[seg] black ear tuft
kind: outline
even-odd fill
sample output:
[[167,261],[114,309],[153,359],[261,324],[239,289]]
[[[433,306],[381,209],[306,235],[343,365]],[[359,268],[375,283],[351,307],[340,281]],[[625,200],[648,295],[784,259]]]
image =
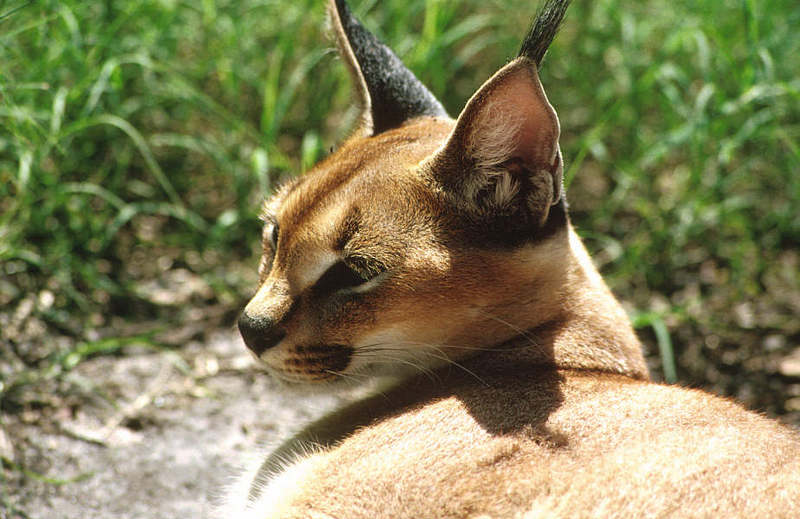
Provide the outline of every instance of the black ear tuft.
[[527,57],[536,63],[537,67],[540,66],[542,60],[554,38],[564,17],[566,11],[570,3],[570,0],[548,0],[540,9],[520,48],[519,57]]
[[409,119],[420,116],[447,116],[445,109],[435,97],[414,75],[390,49],[364,28],[351,12],[344,0],[335,0],[334,23],[338,24],[337,35],[344,50],[345,58],[356,62],[349,64],[353,72],[359,75],[367,92],[367,99],[363,100],[369,113],[365,114],[366,123],[371,123],[371,134],[376,134],[389,129],[397,127]]

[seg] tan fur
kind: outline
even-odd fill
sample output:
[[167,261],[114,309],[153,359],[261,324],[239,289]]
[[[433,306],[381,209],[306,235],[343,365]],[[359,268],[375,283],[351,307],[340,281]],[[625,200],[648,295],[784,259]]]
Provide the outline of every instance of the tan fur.
[[[360,131],[330,157],[265,203],[265,248],[259,289],[244,311],[247,316],[266,319],[286,334],[258,356],[273,375],[294,382],[356,380],[381,370],[405,375],[393,386],[315,422],[260,461],[242,481],[223,516],[242,518],[715,517],[800,517],[800,439],[797,434],[730,401],[697,391],[649,383],[641,348],[624,310],[607,288],[570,223],[545,231],[549,215],[560,197],[561,170],[557,119],[541,88],[534,65],[520,57],[481,87],[457,121],[423,116],[372,137]],[[494,230],[481,231],[482,219],[499,218],[516,202],[541,230],[541,237],[512,245],[490,245]],[[318,286],[334,266],[355,257],[380,273],[358,286],[322,291]],[[532,198],[521,202],[511,176],[522,171],[531,174]],[[482,190],[469,182],[496,183],[488,205],[478,210],[470,201]],[[529,120],[515,118],[504,105],[525,93]],[[469,157],[473,180],[456,179]],[[278,224],[277,250],[269,243],[273,224]]]
[[[372,518],[461,517],[799,517],[800,447],[796,438],[782,426],[742,410],[738,405],[696,391],[639,382],[620,376],[574,371],[547,371],[522,365],[520,370],[479,371],[486,385],[453,373],[445,377],[447,389],[423,379],[414,379],[400,389],[358,404],[358,412],[345,408],[338,417],[357,423],[359,411],[375,422],[350,434],[335,447],[304,459],[292,476],[293,489],[275,500],[254,502],[255,517],[310,518],[312,510],[322,517]],[[303,472],[302,481],[295,481],[297,472]]]

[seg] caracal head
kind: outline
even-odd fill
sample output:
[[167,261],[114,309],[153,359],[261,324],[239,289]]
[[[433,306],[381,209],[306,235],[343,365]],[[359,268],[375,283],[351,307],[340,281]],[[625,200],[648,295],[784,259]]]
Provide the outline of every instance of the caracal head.
[[239,327],[246,344],[263,364],[281,379],[298,382],[335,380],[375,371],[392,373],[431,367],[499,345],[552,316],[564,271],[568,225],[562,189],[558,120],[541,87],[535,62],[523,57],[509,63],[477,90],[456,121],[449,118],[440,104],[391,51],[360,25],[341,0],[331,2],[331,16],[337,43],[356,84],[363,111],[361,126],[338,150],[301,177],[279,190],[264,206],[263,252],[259,287],[240,318]]

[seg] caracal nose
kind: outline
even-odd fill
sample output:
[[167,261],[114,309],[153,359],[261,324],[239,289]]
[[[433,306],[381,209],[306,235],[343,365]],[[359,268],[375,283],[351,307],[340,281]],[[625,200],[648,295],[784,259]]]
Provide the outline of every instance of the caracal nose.
[[267,350],[277,345],[285,336],[286,332],[278,327],[272,319],[261,317],[252,317],[245,312],[243,312],[238,321],[238,327],[241,335],[247,347],[259,356]]

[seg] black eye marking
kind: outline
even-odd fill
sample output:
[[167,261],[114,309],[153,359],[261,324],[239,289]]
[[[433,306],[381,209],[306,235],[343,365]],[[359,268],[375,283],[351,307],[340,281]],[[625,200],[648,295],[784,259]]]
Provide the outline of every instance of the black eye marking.
[[322,275],[314,285],[314,289],[319,292],[327,293],[355,288],[370,281],[386,270],[375,262],[371,262],[359,256],[351,256],[335,263]]
[[352,208],[344,219],[339,223],[338,230],[339,237],[334,246],[335,250],[344,250],[348,244],[357,233],[361,225],[361,210],[357,206]]

